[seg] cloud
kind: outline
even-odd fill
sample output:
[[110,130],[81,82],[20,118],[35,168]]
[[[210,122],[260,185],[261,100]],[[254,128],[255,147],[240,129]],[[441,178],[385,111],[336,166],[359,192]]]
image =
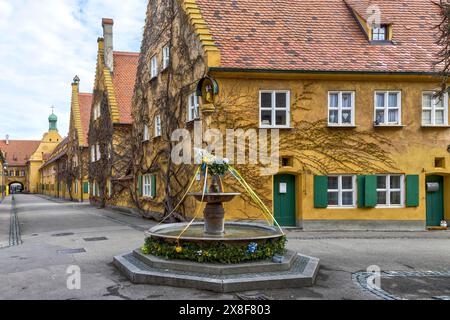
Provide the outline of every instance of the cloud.
[[59,121],[58,125],[61,135],[66,135],[69,128],[71,84],[73,77],[78,74],[81,79],[81,91],[92,92],[96,64],[97,38],[102,36],[101,18],[106,17],[115,19],[114,34],[114,50],[139,52],[143,30],[147,0],[67,0],[0,0],[0,74],[0,139],[8,134],[14,139],[40,139],[48,127],[47,117],[51,112],[50,106],[55,105]]

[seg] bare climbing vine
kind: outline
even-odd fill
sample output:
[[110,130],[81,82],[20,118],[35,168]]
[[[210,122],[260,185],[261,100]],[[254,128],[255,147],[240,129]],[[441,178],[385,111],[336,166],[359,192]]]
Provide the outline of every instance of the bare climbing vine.
[[[144,215],[157,220],[161,220],[174,210],[183,195],[194,172],[193,166],[181,165],[174,164],[171,156],[175,143],[171,141],[171,136],[174,131],[181,128],[191,129],[186,124],[186,114],[188,95],[195,91],[197,82],[206,74],[205,62],[191,24],[187,17],[182,12],[179,1],[160,1],[149,1],[146,27],[142,47],[133,106],[133,115],[134,119],[133,136],[134,172],[136,176],[152,173],[158,173],[158,196],[154,199],[143,200],[138,193],[137,179],[134,186],[130,188],[130,193],[135,204]],[[163,42],[170,48],[170,62],[168,67],[159,74],[158,78],[150,79],[150,60],[154,54],[158,54],[159,67],[161,71],[162,46]],[[162,133],[160,137],[154,137],[155,121],[156,114],[161,117]],[[172,217],[172,221],[183,221],[186,212],[182,205]],[[144,142],[144,128],[146,124],[150,129],[150,142]]]

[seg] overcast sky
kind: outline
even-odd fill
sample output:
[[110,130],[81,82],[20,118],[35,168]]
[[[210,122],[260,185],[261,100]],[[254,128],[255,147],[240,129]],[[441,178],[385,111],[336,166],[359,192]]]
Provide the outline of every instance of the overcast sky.
[[92,92],[95,70],[97,47],[97,38],[102,36],[101,18],[105,17],[114,19],[114,49],[118,51],[139,51],[143,30],[147,0],[0,0],[0,140],[8,133],[12,139],[40,139],[48,129],[48,118],[53,104],[56,108],[55,112],[59,118],[58,125],[61,136],[66,136],[68,132],[70,112],[71,82],[76,74],[81,78],[81,91]]

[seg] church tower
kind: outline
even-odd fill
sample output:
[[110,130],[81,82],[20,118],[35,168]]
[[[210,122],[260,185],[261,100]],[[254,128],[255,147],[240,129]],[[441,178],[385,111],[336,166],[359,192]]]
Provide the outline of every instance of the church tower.
[[49,131],[58,131],[57,126],[57,122],[58,118],[57,117],[52,110],[52,114],[51,114],[48,119],[49,121]]
[[48,132],[44,133],[43,137],[37,149],[30,157],[27,163],[28,168],[27,190],[31,193],[39,193],[39,184],[41,183],[41,179],[39,170],[44,163],[45,162],[45,158],[52,154],[55,149],[61,142],[62,138],[58,132],[57,125],[57,121],[58,119],[52,110],[52,114],[48,118],[49,124],[49,128]]

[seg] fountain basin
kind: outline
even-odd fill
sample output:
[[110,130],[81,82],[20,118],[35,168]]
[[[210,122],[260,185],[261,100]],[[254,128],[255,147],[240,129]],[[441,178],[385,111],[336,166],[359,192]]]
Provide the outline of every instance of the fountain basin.
[[[256,224],[232,222],[233,223],[226,223],[225,228],[226,232],[220,237],[210,235],[204,232],[204,223],[198,222],[200,223],[193,223],[189,229],[183,234],[179,240],[183,242],[248,242],[274,239],[278,239],[284,236],[279,230],[273,227]],[[178,237],[187,225],[186,223],[178,223],[174,224],[161,225],[153,228],[146,232],[146,236],[155,239],[159,239],[171,242],[177,242]]]
[[186,228],[187,224],[174,224],[158,226],[153,228],[146,233],[146,239],[144,247],[142,249],[143,253],[169,259],[191,261],[201,263],[211,263],[234,264],[264,260],[271,260],[274,255],[285,255],[286,237],[280,231],[272,227],[257,224],[237,223],[226,223],[226,232],[220,236],[212,235],[204,232],[204,223],[193,223],[181,237],[179,237],[183,230]]

